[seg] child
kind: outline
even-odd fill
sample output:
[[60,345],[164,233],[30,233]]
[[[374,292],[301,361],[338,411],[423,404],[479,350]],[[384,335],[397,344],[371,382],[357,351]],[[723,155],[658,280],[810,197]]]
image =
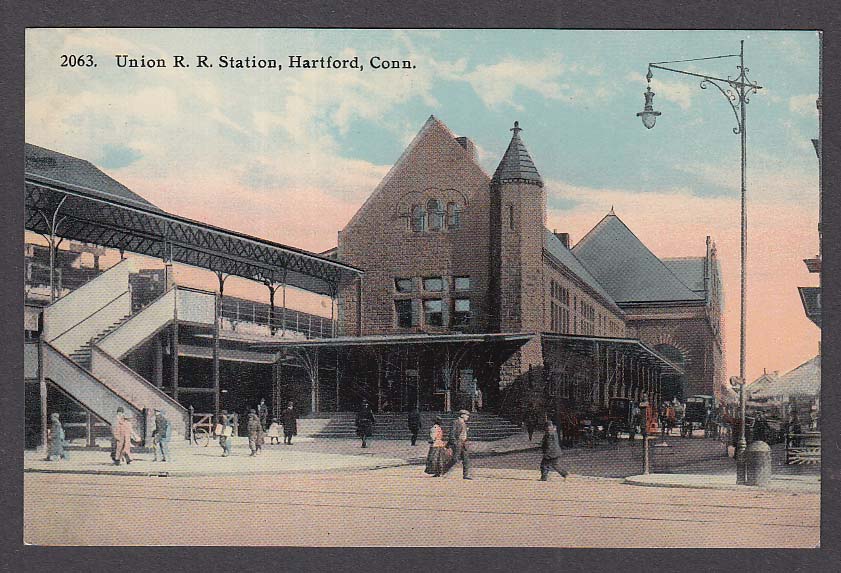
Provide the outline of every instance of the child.
[[274,443],[279,443],[280,433],[280,425],[277,419],[273,417],[271,424],[268,429],[266,435],[270,440],[270,445]]
[[561,454],[556,428],[551,421],[547,421],[545,425],[545,429],[541,447],[543,454],[540,466],[541,476],[540,481],[548,481],[548,477],[550,469],[554,469],[566,480],[568,473],[559,466]]

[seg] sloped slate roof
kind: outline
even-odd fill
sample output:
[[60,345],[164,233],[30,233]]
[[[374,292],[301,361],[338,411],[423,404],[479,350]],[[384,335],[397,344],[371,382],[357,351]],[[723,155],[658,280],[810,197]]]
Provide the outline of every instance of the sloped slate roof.
[[546,250],[562,264],[573,273],[577,276],[588,286],[600,296],[616,310],[619,310],[614,300],[588,271],[568,248],[564,246],[560,239],[547,229],[544,229],[545,232]]
[[781,376],[751,396],[753,398],[776,396],[807,395],[817,396],[820,392],[821,374],[821,357],[818,355],[789,372]]
[[492,180],[497,183],[510,182],[523,182],[536,184],[542,187],[544,182],[518,133],[522,130],[516,121],[512,130],[513,136],[505,153],[493,176]]
[[704,292],[704,273],[705,257],[684,257],[680,258],[664,258],[660,260],[688,287],[693,291]]
[[31,144],[25,143],[25,155],[26,161],[25,172],[41,177],[80,187],[90,194],[123,204],[158,211],[162,210],[104,173],[88,161],[57,152]]
[[692,291],[658,258],[650,251],[618,217],[611,211],[572,249],[572,253],[618,304],[637,302],[704,301],[703,295]]

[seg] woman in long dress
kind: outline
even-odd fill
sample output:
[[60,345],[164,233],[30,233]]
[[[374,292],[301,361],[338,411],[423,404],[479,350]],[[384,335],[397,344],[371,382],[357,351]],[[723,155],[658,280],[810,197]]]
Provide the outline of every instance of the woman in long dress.
[[442,418],[437,416],[430,430],[430,445],[425,472],[435,477],[439,477],[443,474],[449,463],[451,455],[451,451],[446,447],[446,443],[443,438]]
[[51,413],[51,426],[49,436],[49,448],[47,461],[65,460],[69,458],[67,451],[65,449],[65,433],[59,417],[59,413]]

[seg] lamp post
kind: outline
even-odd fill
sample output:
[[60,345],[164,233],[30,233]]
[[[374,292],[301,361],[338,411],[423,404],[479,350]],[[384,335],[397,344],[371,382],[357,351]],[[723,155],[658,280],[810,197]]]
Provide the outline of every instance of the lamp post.
[[[646,78],[649,85],[645,94],[645,105],[642,112],[637,113],[646,128],[652,129],[660,112],[653,110],[653,99],[655,94],[651,91],[650,82],[653,76],[652,69],[662,70],[698,78],[701,78],[700,88],[705,89],[710,85],[716,87],[725,97],[734,113],[737,125],[733,130],[734,134],[740,135],[741,143],[741,286],[740,309],[740,353],[739,378],[741,382],[740,407],[741,429],[736,453],[737,467],[737,483],[745,484],[744,452],[746,447],[745,430],[745,395],[744,391],[746,346],[746,266],[747,244],[746,187],[746,107],[750,95],[757,92],[762,87],[747,78],[748,69],[744,64],[744,40],[741,40],[740,54],[730,54],[701,58],[649,63]],[[730,77],[726,79],[664,66],[664,64],[673,64],[711,60],[725,58],[739,58],[739,75],[734,79]]]

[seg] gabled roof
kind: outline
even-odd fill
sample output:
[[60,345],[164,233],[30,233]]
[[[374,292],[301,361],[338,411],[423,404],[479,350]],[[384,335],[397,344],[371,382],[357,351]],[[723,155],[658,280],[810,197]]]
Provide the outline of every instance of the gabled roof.
[[456,137],[448,127],[434,115],[430,115],[418,133],[363,204],[346,225],[345,229],[352,227],[371,206],[375,204],[376,200],[391,181],[406,170],[404,169],[416,152],[424,152],[421,143],[427,140],[432,140],[432,144],[426,147],[439,150],[450,148],[463,155],[464,159],[472,164],[487,178],[487,174],[470,153],[457,141]]
[[492,178],[494,183],[517,182],[524,182],[543,186],[543,181],[519,134],[522,130],[516,120],[511,130],[513,135],[508,147]]
[[704,283],[704,277],[705,257],[682,257],[680,258],[661,258],[662,262],[688,287],[692,290],[698,292],[704,292],[705,288]]
[[91,194],[105,199],[126,205],[159,211],[160,209],[122,184],[107,175],[88,161],[67,155],[31,144],[25,143],[25,172],[46,179],[59,181],[81,187]]
[[820,394],[821,370],[821,357],[818,355],[770,383],[755,393],[751,393],[751,398],[782,396],[786,397],[796,395],[816,396]]
[[704,295],[695,292],[682,282],[666,264],[654,255],[611,210],[572,250],[573,254],[618,304],[641,302],[704,301]]
[[555,234],[545,228],[545,243],[547,251],[603,299],[611,309],[620,313],[622,312],[611,297],[574,255],[561,241]]

